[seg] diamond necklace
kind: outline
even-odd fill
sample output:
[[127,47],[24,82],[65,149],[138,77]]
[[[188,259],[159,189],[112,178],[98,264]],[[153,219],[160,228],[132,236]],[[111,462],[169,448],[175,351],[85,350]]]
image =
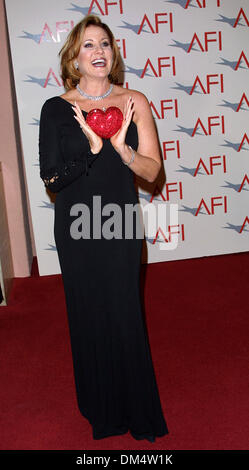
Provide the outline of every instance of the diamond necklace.
[[113,88],[113,84],[111,84],[109,89],[105,94],[97,96],[93,96],[86,94],[80,87],[78,83],[76,86],[76,87],[80,94],[85,97],[91,100],[98,101],[110,95],[111,92]]

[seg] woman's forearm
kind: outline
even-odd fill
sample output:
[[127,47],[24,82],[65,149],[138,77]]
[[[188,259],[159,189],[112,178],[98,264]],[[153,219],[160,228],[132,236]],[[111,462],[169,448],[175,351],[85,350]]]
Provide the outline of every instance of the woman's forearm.
[[[161,163],[149,157],[140,154],[133,149],[135,156],[134,161],[128,167],[136,174],[149,182],[153,182],[157,177],[161,167]],[[128,145],[125,145],[122,151],[117,151],[124,162],[128,163],[131,159],[132,154],[130,149]]]

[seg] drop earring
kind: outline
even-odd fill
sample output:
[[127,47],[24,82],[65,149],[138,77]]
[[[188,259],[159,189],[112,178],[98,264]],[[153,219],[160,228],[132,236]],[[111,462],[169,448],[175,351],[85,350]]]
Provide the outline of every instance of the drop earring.
[[74,64],[76,69],[79,70],[79,65],[77,61],[76,60],[75,64]]

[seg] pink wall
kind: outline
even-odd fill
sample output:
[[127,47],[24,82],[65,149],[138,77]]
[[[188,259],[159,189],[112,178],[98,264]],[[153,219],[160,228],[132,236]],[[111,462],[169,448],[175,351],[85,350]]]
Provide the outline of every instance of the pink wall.
[[35,248],[26,185],[19,127],[14,82],[10,53],[7,25],[6,14],[4,0],[0,0],[0,28],[1,62],[0,87],[1,91],[0,122],[0,161],[2,161],[3,170],[3,174],[10,238],[11,249],[13,261],[14,273],[14,277],[24,277],[30,275],[32,259],[35,254]]

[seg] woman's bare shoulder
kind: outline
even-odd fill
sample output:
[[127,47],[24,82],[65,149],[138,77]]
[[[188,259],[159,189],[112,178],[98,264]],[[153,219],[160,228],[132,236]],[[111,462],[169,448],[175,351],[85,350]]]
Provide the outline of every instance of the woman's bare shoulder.
[[147,114],[151,114],[151,110],[150,107],[149,102],[145,94],[137,90],[133,89],[129,89],[119,86],[117,87],[120,89],[115,90],[117,95],[122,95],[122,96],[125,100],[129,98],[130,95],[133,98],[134,102],[134,111],[135,111],[133,119],[136,124],[140,118],[144,113]]
[[141,92],[137,90],[133,89],[125,88],[119,85],[115,85],[115,88],[116,94],[124,95],[131,96],[139,100],[147,100],[146,96]]

